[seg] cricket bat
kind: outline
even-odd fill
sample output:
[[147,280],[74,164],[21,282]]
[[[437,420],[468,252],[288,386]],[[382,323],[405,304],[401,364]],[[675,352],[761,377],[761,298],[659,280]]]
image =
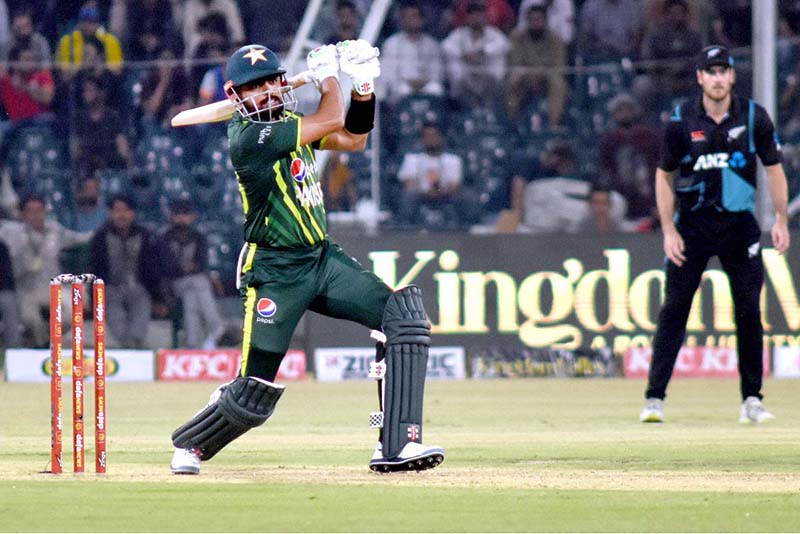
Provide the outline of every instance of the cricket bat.
[[[235,111],[235,105],[227,99],[206,105],[182,111],[176,115],[171,120],[171,126],[177,127],[224,121],[230,119]],[[289,78],[288,83],[295,89],[311,82],[311,71],[304,71]]]

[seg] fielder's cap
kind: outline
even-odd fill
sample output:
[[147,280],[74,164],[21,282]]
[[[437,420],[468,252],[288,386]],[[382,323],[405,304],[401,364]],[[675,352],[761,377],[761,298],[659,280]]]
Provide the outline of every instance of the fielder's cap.
[[250,44],[242,47],[232,54],[227,63],[226,70],[226,76],[236,87],[258,79],[286,73],[279,57],[271,50],[261,45]]
[[730,55],[728,49],[720,45],[710,45],[702,50],[697,60],[697,70],[706,70],[713,66],[720,66],[733,67],[734,63],[733,59]]
[[100,22],[100,17],[99,12],[97,8],[92,6],[84,6],[79,10],[78,19],[80,21]]

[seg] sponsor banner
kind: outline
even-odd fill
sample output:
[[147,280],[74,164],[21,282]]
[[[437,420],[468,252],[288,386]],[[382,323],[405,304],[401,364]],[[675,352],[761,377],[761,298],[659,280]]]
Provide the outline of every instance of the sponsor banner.
[[[317,381],[364,380],[369,379],[368,375],[370,366],[375,360],[375,349],[371,347],[347,347],[343,348],[324,348],[316,349],[314,353],[315,368]],[[464,347],[430,347],[426,377],[432,379],[464,379],[466,374],[466,362]]]
[[800,378],[800,347],[796,346],[781,346],[774,349],[773,357],[774,365],[773,375],[777,378]]
[[[738,378],[738,363],[737,352],[735,348],[721,347],[708,347],[702,346],[688,347],[684,346],[679,350],[672,377],[720,378]],[[652,354],[651,347],[630,348],[624,355],[624,374],[626,378],[647,378]],[[764,375],[768,376],[770,368],[770,358],[766,349],[763,354]]]
[[[51,374],[50,349],[9,349],[6,353],[5,373],[7,382],[49,382]],[[112,382],[127,381],[154,381],[153,352],[148,350],[138,350],[106,349],[106,360],[108,380]],[[84,352],[84,380],[93,381],[94,373],[94,350],[88,347]],[[71,382],[72,368],[71,350],[67,349],[62,351],[62,374],[64,382]]]
[[[362,232],[337,229],[336,241],[355,259],[393,288],[412,284],[420,287],[437,346],[465,346],[469,354],[482,347],[501,347],[514,350],[535,349],[572,350],[609,348],[621,357],[629,347],[650,346],[664,294],[664,258],[662,238],[659,233],[624,233],[599,236],[556,234],[498,234],[381,232],[380,239],[364,239]],[[775,346],[800,344],[800,249],[793,246],[784,256],[771,247],[762,249],[765,272],[762,309],[765,325],[765,344],[771,354]],[[704,274],[687,321],[687,346],[735,346],[735,314],[728,279],[715,258]],[[306,328],[308,344],[315,347],[346,347],[367,345],[364,326],[309,313]]]
[[471,376],[478,379],[493,378],[568,377],[611,377],[619,375],[619,366],[613,356],[610,349],[578,351],[539,349],[527,350],[509,350],[496,347],[478,351],[470,357]]
[[[241,351],[237,349],[203,350],[176,349],[162,349],[157,352],[157,379],[165,381],[207,381],[224,382],[232,380],[238,375],[241,359]],[[276,382],[284,382],[302,380],[306,378],[306,362],[304,350],[289,350],[283,360],[276,376]]]

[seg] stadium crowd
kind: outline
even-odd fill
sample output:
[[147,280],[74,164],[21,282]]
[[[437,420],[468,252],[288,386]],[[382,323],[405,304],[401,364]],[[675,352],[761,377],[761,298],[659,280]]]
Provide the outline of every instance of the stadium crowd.
[[[391,214],[381,224],[401,230],[460,230],[518,232],[649,232],[657,227],[653,180],[662,128],[672,106],[695,93],[693,57],[708,43],[724,44],[737,55],[737,92],[747,97],[751,91],[751,0],[401,0],[394,3],[376,44],[381,48],[382,75],[376,86],[380,107],[380,209]],[[291,0],[0,0],[0,152],[2,156],[0,260],[0,303],[5,346],[16,343],[23,330],[7,324],[18,312],[10,295],[29,281],[35,268],[45,280],[65,267],[107,270],[121,284],[142,284],[157,316],[175,316],[181,290],[173,288],[200,271],[217,292],[225,291],[209,272],[236,255],[240,238],[241,202],[228,160],[224,125],[169,129],[169,119],[181,110],[223,99],[224,62],[233,50],[247,42],[260,42],[285,56],[308,2]],[[792,198],[798,197],[800,158],[800,2],[780,0],[777,55],[780,106],[776,116]],[[153,273],[95,264],[101,257],[89,251],[110,235],[121,252],[141,253],[142,246],[174,247],[189,234],[163,231],[178,212],[195,214],[190,223],[200,234],[179,265]],[[361,154],[333,154],[322,173],[329,211],[352,211],[371,191],[372,148]],[[357,37],[371,3],[366,0],[326,0],[314,38],[322,44]],[[23,319],[26,342],[41,345],[41,313]],[[192,344],[213,343],[219,332],[193,333]]]

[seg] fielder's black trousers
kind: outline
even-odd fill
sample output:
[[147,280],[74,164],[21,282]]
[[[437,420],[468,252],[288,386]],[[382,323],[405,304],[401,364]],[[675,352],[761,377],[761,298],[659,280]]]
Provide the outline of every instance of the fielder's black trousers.
[[742,399],[752,395],[760,398],[763,372],[763,329],[760,316],[760,293],[764,278],[764,268],[759,245],[761,234],[756,218],[749,212],[718,212],[710,210],[681,215],[676,225],[684,241],[686,261],[680,267],[667,259],[665,301],[659,315],[653,346],[653,355],[649,373],[646,397],[664,399],[679,351],[686,335],[686,325],[693,298],[708,262],[713,256],[717,256],[729,280],[734,305],[737,334],[738,365]]

